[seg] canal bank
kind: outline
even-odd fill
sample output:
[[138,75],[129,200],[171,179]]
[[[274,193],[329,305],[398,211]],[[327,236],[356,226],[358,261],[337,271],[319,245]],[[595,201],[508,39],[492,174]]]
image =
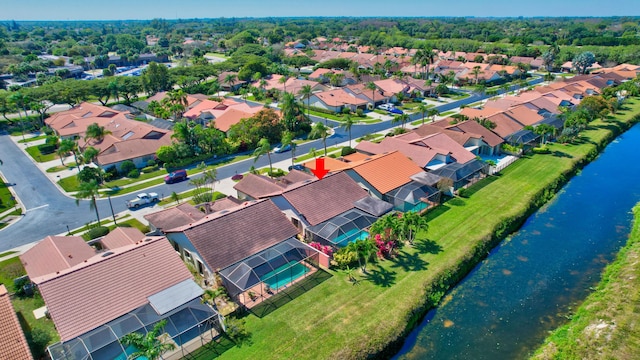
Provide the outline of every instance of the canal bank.
[[[463,358],[486,359],[525,357],[534,350],[548,332],[564,322],[572,306],[584,299],[590,286],[595,284],[604,265],[613,258],[628,234],[629,210],[640,196],[640,185],[636,185],[640,169],[631,162],[630,155],[636,153],[635,145],[640,139],[640,128],[636,127],[616,140],[599,159],[582,170],[549,205],[544,207],[533,216],[520,218],[525,224],[519,231],[491,252],[487,258],[449,292],[437,309],[429,312],[420,326],[410,334],[398,358],[405,359],[420,359],[426,357],[441,359]],[[557,178],[560,185],[600,153],[603,147],[626,127],[615,128],[608,123],[612,133],[596,143],[596,147],[576,163],[576,167]],[[533,206],[553,196],[551,187],[542,191],[532,202]]]

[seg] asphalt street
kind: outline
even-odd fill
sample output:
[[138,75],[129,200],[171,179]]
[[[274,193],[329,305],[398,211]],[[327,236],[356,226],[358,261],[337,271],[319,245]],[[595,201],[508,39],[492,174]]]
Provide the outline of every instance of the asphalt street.
[[[68,228],[74,229],[96,220],[95,212],[90,209],[89,200],[81,200],[76,205],[76,199],[62,194],[34,164],[32,159],[23,153],[16,145],[7,134],[0,134],[0,157],[3,161],[0,171],[15,191],[26,210],[22,219],[0,231],[0,252],[39,240],[49,235],[65,233]],[[264,155],[256,162],[250,159],[218,168],[218,178],[223,179],[249,170],[252,165],[257,168],[268,166],[268,158]],[[379,132],[394,127],[389,120],[369,125],[354,125],[351,130],[353,140],[369,133]],[[164,197],[168,196],[173,192],[179,193],[193,188],[187,181],[168,185],[163,184],[144,190],[148,192],[155,192]],[[437,106],[438,111],[443,112],[488,98],[487,94],[473,94],[465,99]],[[335,133],[327,139],[327,148],[348,139],[348,133],[335,122],[328,119],[327,124],[335,129]],[[136,195],[134,194],[111,197],[114,212],[118,213],[126,210],[126,200]],[[307,153],[312,147],[320,151],[323,147],[322,140],[316,140],[298,146],[296,153],[301,154]],[[100,217],[106,218],[112,215],[108,199],[97,200]],[[273,163],[291,158],[290,152],[278,154],[271,153]],[[422,114],[416,113],[410,116],[411,122],[421,118]],[[313,122],[326,122],[323,118],[311,116]],[[530,84],[536,84],[542,81],[541,77],[530,81]]]

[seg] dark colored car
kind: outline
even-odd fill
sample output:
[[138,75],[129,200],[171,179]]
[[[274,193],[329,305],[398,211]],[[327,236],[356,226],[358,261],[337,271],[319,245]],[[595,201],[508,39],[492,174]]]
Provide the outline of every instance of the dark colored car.
[[166,176],[165,176],[164,180],[166,184],[169,184],[181,181],[187,179],[187,174],[186,170],[177,170],[175,171],[170,173]]
[[403,114],[403,111],[394,107],[394,108],[389,109],[388,112],[394,114],[401,114],[399,115]]
[[293,170],[304,171],[306,172],[307,171],[305,167],[303,165],[297,164],[295,165],[289,166],[288,169],[289,171]]

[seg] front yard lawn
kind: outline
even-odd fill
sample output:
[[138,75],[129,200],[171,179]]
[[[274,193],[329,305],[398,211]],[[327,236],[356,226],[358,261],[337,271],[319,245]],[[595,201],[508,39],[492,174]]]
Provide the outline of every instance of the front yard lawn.
[[28,154],[36,161],[40,163],[44,162],[48,162],[57,159],[58,157],[56,153],[46,154],[45,155],[41,154],[37,146],[32,146],[25,149]]

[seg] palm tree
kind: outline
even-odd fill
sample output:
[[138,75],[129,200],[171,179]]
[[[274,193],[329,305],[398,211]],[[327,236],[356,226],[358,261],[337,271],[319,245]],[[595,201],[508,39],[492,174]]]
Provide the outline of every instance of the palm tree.
[[283,92],[286,93],[286,82],[288,81],[289,77],[289,75],[285,75],[287,74],[283,75],[282,76],[278,81],[280,84],[283,84]]
[[76,200],[76,205],[79,206],[80,200],[83,199],[90,199],[90,210],[95,210],[98,226],[101,226],[99,214],[96,201],[96,197],[99,196],[99,186],[96,180],[92,180],[89,182],[80,182],[79,187],[79,191],[75,194]]
[[314,138],[322,138],[323,142],[324,150],[324,155],[326,158],[327,154],[326,140],[329,134],[329,127],[319,122],[318,122],[313,125],[312,129],[309,134],[309,137]]
[[209,89],[208,94],[213,95],[215,94],[218,98],[220,96],[219,91],[220,93],[221,87],[219,82],[217,79],[213,79],[209,84]]
[[188,106],[187,94],[181,89],[177,90],[168,92],[168,101],[170,105],[171,110],[174,115],[174,119],[177,120],[181,117],[183,112],[185,111]]
[[231,91],[236,80],[236,75],[234,74],[227,74],[224,79],[224,83],[226,83],[229,87],[230,91]]
[[293,132],[289,131],[284,131],[282,135],[281,142],[281,147],[291,146],[291,161],[292,167],[294,164],[294,160],[295,154],[296,144],[294,140],[294,136]]
[[403,214],[399,219],[400,227],[405,235],[410,244],[413,244],[415,237],[420,229],[428,230],[427,229],[428,226],[426,217],[425,217],[414,211],[410,211]]
[[317,149],[313,147],[312,146],[309,150],[309,152],[315,160],[316,156],[316,153]]
[[213,195],[215,187],[215,184],[217,180],[217,169],[214,167],[208,170],[206,165],[203,160],[198,166],[198,170],[202,171],[202,177],[204,180],[205,184],[210,184],[211,198],[213,202]]
[[439,115],[440,113],[437,109],[433,108],[431,109],[429,109],[427,113],[427,116],[431,117],[431,122],[433,123],[435,121],[435,117]]
[[366,268],[367,264],[372,252],[374,251],[374,247],[372,243],[369,239],[364,239],[362,240],[358,240],[354,242],[349,243],[347,247],[351,247],[351,250],[355,252],[362,272],[366,274]]
[[[78,169],[79,172],[80,170],[77,154],[78,154],[78,145],[76,141],[71,139],[64,139],[60,141],[60,142],[58,150],[60,156],[60,153],[65,154],[70,152],[73,154],[76,165]],[[61,157],[61,162],[62,160],[62,155]]]
[[299,90],[298,95],[300,96],[307,99],[307,116],[309,119],[310,103],[310,97],[312,94],[312,87],[309,85],[305,85]]
[[94,139],[98,143],[102,141],[106,135],[111,134],[111,131],[107,130],[106,129],[105,127],[101,126],[96,123],[91,123],[87,128],[85,132],[85,136],[84,138],[86,142],[90,139]]
[[553,135],[555,134],[557,130],[554,126],[547,124],[540,124],[534,128],[534,133],[541,135],[542,139],[541,141],[541,145],[545,145],[546,143],[546,136],[550,134]]
[[373,107],[375,110],[375,103],[376,105],[375,98],[375,93],[377,89],[377,87],[374,82],[369,82],[365,85],[367,89],[372,91],[372,95]]
[[254,151],[254,163],[257,162],[260,157],[261,156],[266,154],[268,157],[270,172],[273,172],[271,158],[270,156],[271,146],[267,138],[263,138],[258,142],[257,147]]
[[471,72],[474,76],[475,78],[475,83],[477,86],[478,82],[478,76],[484,72],[482,71],[480,66],[474,66]]
[[357,121],[348,114],[345,114],[343,120],[341,127],[342,128],[346,131],[348,132],[349,138],[349,147],[351,147],[351,139],[352,141],[351,130],[353,125],[357,124]]
[[402,114],[398,115],[396,115],[392,120],[392,124],[399,123],[401,123],[401,126],[404,130],[406,122],[409,120],[409,115],[405,113]]
[[25,115],[25,119],[28,119],[28,115],[26,107],[29,98],[19,91],[13,93],[8,97],[9,102],[13,104],[17,109],[20,120],[22,131],[22,136],[24,141],[24,121],[20,110],[23,110]]
[[429,109],[424,103],[420,103],[417,108],[417,111],[421,113],[422,115],[422,123],[424,126],[425,120],[425,115],[428,111]]
[[99,152],[100,151],[91,146],[87,146],[82,154],[83,162],[86,165],[94,161],[97,156],[98,156]]
[[174,343],[165,342],[168,337],[166,333],[161,336],[159,336],[167,322],[165,318],[154,325],[153,329],[145,334],[138,332],[133,332],[126,335],[121,339],[122,343],[127,346],[131,345],[138,349],[137,351],[128,356],[128,360],[136,359],[143,357],[150,360],[155,360],[160,359],[162,354],[168,351],[176,349]]

